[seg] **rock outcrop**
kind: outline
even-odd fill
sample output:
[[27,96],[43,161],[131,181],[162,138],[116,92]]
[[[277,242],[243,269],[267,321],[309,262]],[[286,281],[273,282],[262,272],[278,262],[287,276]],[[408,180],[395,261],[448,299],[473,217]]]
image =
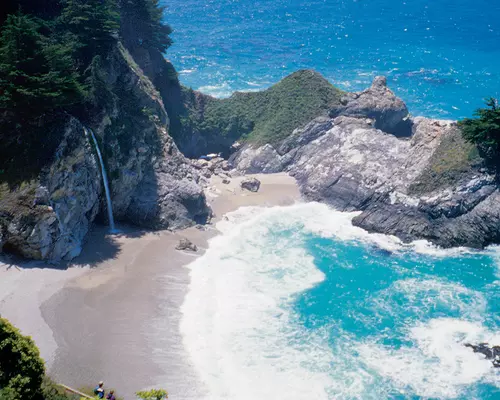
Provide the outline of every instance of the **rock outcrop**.
[[500,368],[500,346],[491,346],[487,343],[481,343],[477,345],[469,344],[465,344],[465,346],[471,348],[476,353],[480,353],[484,355],[487,360],[491,360],[494,367]]
[[326,203],[342,211],[362,211],[352,222],[370,231],[396,235],[405,241],[425,239],[443,247],[462,246],[481,247],[500,241],[500,196],[495,177],[481,167],[481,161],[471,145],[464,142],[454,121],[435,120],[423,118],[409,118],[406,106],[386,86],[385,78],[376,78],[371,88],[360,93],[347,96],[343,101],[343,105],[332,110],[329,117],[317,118],[276,146],[267,145],[260,147],[245,146],[229,160],[239,173],[263,173],[287,171],[297,179],[303,194],[307,199]]
[[97,135],[101,137],[110,177],[115,218],[148,228],[159,229],[176,229],[205,221],[210,212],[206,205],[203,190],[198,184],[199,176],[190,163],[179,151],[168,133],[169,120],[160,95],[149,80],[142,72],[125,49],[120,46],[108,64],[106,72],[111,87],[114,92],[123,93],[124,98],[119,98],[101,119],[96,130]]
[[386,77],[380,76],[375,78],[371,87],[360,93],[348,93],[341,101],[341,105],[332,109],[329,114],[332,118],[342,115],[361,118],[366,117],[374,120],[374,127],[388,133],[391,133],[397,136],[411,136],[411,123],[408,110],[404,102],[393,93],[387,86]]
[[257,192],[259,191],[261,182],[257,179],[254,177],[250,177],[252,178],[246,178],[242,180],[240,184],[241,188],[252,192]]
[[31,182],[16,190],[5,195],[0,201],[0,250],[8,251],[28,258],[53,260],[70,259],[80,254],[82,243],[99,209],[99,198],[102,190],[99,166],[89,141],[83,132],[83,126],[74,118],[68,118],[59,128],[64,131],[63,138],[55,152],[53,162],[42,170],[36,183]]
[[178,245],[176,247],[177,250],[186,251],[197,252],[198,250],[197,246],[190,241],[189,239],[185,238],[184,238],[180,240]]

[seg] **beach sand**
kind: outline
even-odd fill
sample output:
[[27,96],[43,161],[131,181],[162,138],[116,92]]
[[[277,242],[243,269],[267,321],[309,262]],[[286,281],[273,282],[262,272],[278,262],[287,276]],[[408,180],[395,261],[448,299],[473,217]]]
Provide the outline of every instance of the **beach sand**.
[[[105,387],[117,389],[117,394],[131,400],[135,391],[152,387],[168,388],[170,398],[184,400],[204,397],[205,391],[184,349],[179,331],[180,309],[189,285],[189,270],[184,267],[206,250],[210,238],[217,234],[214,224],[226,214],[243,206],[268,206],[292,204],[300,199],[300,194],[294,179],[285,174],[255,175],[262,183],[259,192],[253,193],[240,189],[241,177],[232,178],[230,184],[223,184],[221,178],[213,177],[210,186],[206,190],[208,200],[215,214],[214,222],[202,230],[194,227],[174,233],[166,231],[152,232],[124,227],[119,235],[108,235],[106,227],[94,227],[81,255],[65,269],[58,269],[38,263],[0,264],[0,314],[10,320],[26,334],[32,336],[40,348],[51,376],[59,382],[76,388],[95,385],[98,380],[105,380]],[[181,238],[187,238],[199,247],[198,253],[188,253],[174,250]]]

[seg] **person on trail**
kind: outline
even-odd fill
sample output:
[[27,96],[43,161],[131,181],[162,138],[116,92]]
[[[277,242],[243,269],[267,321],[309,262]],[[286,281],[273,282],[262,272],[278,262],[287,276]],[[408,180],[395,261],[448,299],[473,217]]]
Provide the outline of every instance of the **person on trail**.
[[100,399],[103,399],[105,394],[104,387],[103,389],[104,382],[102,381],[100,381],[97,386],[96,386],[94,390],[94,394]]
[[107,400],[116,400],[116,397],[114,395],[114,390],[110,390],[110,391],[106,397]]

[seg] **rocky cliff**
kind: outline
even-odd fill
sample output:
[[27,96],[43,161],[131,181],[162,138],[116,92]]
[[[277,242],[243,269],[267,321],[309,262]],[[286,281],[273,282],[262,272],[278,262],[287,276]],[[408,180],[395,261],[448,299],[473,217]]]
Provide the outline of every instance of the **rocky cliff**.
[[[199,175],[180,152],[168,133],[169,120],[160,95],[124,47],[119,43],[101,63],[98,77],[102,83],[103,91],[99,93],[96,107],[77,118],[67,115],[59,115],[51,131],[52,146],[39,147],[38,154],[24,155],[16,160],[15,177],[22,176],[22,165],[31,166],[30,175],[12,182],[7,180],[0,185],[0,249],[30,258],[54,260],[71,259],[80,253],[83,241],[97,215],[105,215],[101,177],[94,147],[84,133],[83,124],[93,129],[99,141],[109,176],[115,219],[147,228],[160,229],[176,229],[207,220],[210,214],[202,188],[198,185]],[[5,160],[9,167],[15,161]]]
[[362,92],[344,96],[339,104],[330,111],[329,117],[317,118],[278,144],[259,146],[248,145],[233,156],[230,162],[239,173],[251,173],[289,171],[299,182],[303,195],[308,199],[327,203],[342,211],[361,211],[352,223],[371,231],[395,235],[406,241],[425,239],[443,247],[460,246],[482,247],[500,241],[500,196],[495,176],[485,170],[476,149],[464,141],[454,122],[410,117],[404,103],[387,88],[385,77],[377,77],[370,88]]

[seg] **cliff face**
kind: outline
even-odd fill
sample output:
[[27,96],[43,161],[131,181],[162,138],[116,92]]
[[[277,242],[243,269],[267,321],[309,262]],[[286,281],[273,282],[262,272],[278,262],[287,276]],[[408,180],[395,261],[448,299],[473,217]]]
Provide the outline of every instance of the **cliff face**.
[[[168,133],[169,121],[160,96],[149,79],[144,75],[126,49],[119,44],[100,65],[99,76],[106,90],[98,94],[99,106],[85,117],[85,125],[93,129],[98,139],[108,173],[115,219],[154,229],[175,229],[206,221],[210,214],[202,189],[198,184],[198,174],[179,151]],[[105,202],[102,195],[102,180],[94,147],[84,133],[82,122],[72,116],[62,115],[51,134],[60,142],[50,148],[42,149],[44,161],[31,175],[28,180],[11,185],[0,185],[0,249],[30,258],[54,260],[71,259],[80,253],[83,241],[97,214],[105,215]]]
[[38,177],[11,192],[4,188],[3,195],[0,199],[0,249],[16,253],[28,258],[57,260],[62,258],[71,259],[80,253],[82,241],[98,211],[101,188],[99,168],[88,140],[83,133],[83,128],[79,121],[69,116],[59,126],[63,136],[53,155],[53,161],[42,169]]
[[106,162],[109,171],[114,211],[116,219],[130,222],[137,225],[157,229],[179,229],[195,222],[204,222],[210,213],[202,190],[198,184],[199,176],[180,152],[168,133],[169,121],[159,93],[125,49],[120,46],[112,56],[105,71],[111,91],[118,94],[109,110],[98,120],[96,132],[102,140]]
[[482,247],[500,240],[500,194],[494,177],[481,167],[481,161],[472,146],[464,142],[454,122],[409,117],[405,104],[387,88],[383,78],[377,78],[371,88],[361,93],[345,96],[341,105],[330,112],[330,117],[318,118],[299,130],[276,146],[246,147],[232,157],[231,163],[239,172],[247,173],[289,171],[299,182],[303,195],[308,199],[327,203],[342,211],[361,211],[353,223],[370,231],[396,235],[406,241],[426,239],[444,247],[461,246]]

